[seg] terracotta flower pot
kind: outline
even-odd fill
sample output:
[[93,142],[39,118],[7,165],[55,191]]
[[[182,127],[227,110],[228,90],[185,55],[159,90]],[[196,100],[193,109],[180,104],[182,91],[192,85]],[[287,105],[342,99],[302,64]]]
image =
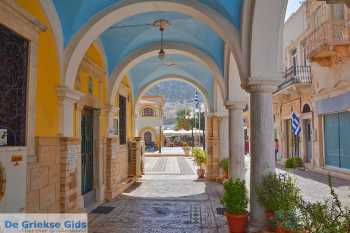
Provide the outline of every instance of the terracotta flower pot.
[[275,232],[278,233],[291,233],[293,232],[289,230],[284,227],[280,224],[277,224],[279,225],[275,228]]
[[276,230],[275,227],[271,226],[271,224],[274,220],[275,219],[275,215],[274,211],[265,211],[265,215],[268,225],[267,224],[267,229],[268,231],[272,231],[274,232]]
[[229,228],[230,233],[245,233],[248,223],[248,212],[245,213],[240,215],[230,214],[232,213],[225,212],[225,216],[226,216]]
[[227,179],[228,179],[228,171],[224,171],[224,178]]
[[198,169],[197,170],[197,174],[199,179],[201,179],[205,177],[205,169],[200,168]]

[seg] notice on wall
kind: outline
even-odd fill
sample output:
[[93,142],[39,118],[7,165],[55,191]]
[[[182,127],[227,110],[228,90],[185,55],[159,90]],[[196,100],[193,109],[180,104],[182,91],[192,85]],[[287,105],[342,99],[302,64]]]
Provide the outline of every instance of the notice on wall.
[[0,129],[0,146],[8,145],[7,144],[7,129]]
[[69,145],[67,149],[68,153],[68,167],[70,172],[74,172],[77,166],[77,160],[80,159],[80,146],[78,145]]

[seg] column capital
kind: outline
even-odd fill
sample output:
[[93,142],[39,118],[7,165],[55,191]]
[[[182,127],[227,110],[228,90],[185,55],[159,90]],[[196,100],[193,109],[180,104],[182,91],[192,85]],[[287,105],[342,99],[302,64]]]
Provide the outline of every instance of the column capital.
[[70,101],[74,103],[79,102],[81,98],[84,94],[78,91],[65,86],[58,86],[56,90],[57,90],[57,96],[62,100],[66,100]]
[[233,101],[229,100],[225,102],[226,109],[227,108],[231,110],[232,109],[241,109],[241,110],[245,109],[245,108],[247,104],[247,102],[243,101]]
[[111,113],[118,113],[119,112],[119,108],[113,105],[108,105],[104,107],[103,110],[104,111]]
[[279,83],[283,80],[279,79],[262,79],[250,78],[246,86],[246,90],[250,93],[271,93],[276,90]]

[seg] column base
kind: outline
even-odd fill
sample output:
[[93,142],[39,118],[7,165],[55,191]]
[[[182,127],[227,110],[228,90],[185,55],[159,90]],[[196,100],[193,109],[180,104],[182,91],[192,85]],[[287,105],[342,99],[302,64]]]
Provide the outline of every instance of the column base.
[[247,233],[262,233],[264,232],[263,228],[264,230],[264,226],[260,226],[253,223],[250,223],[247,230]]

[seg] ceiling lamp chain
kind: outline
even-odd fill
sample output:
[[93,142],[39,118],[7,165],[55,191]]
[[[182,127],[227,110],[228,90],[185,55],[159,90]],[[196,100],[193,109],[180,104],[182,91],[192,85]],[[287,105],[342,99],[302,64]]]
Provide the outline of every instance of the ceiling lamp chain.
[[170,22],[168,20],[162,19],[161,19],[154,21],[153,24],[154,27],[158,27],[161,33],[161,45],[159,53],[158,51],[158,56],[160,60],[162,60],[164,59],[166,54],[165,55],[164,44],[164,30],[168,28],[170,26]]

